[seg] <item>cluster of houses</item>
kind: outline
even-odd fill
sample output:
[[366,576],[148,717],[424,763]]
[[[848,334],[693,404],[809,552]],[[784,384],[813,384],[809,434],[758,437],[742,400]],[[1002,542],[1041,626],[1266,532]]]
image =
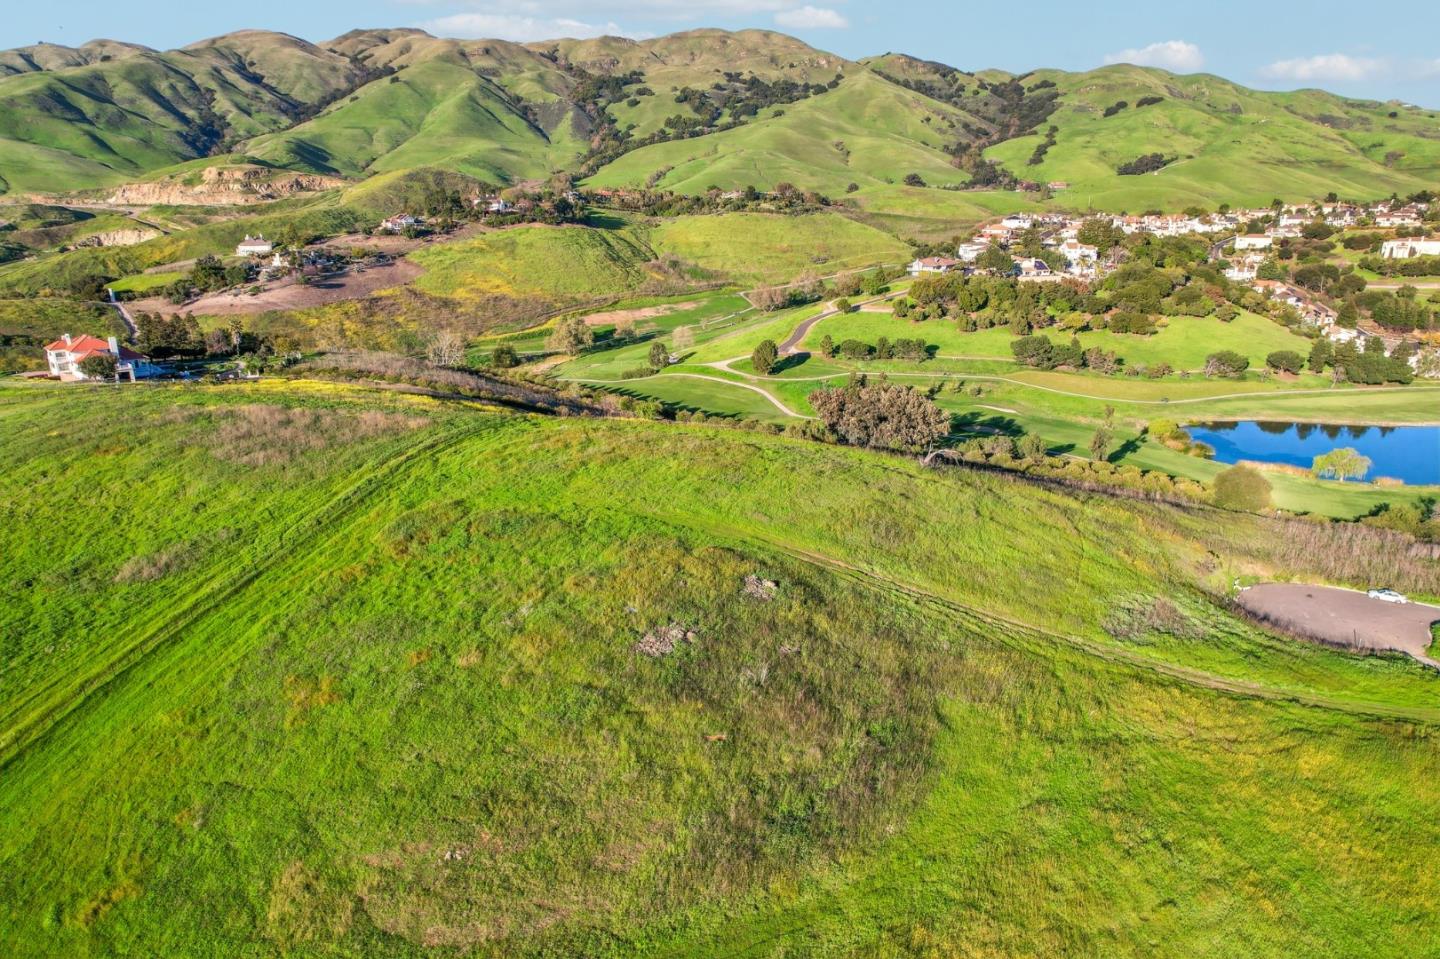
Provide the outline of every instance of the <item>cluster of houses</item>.
[[1014,261],[1012,275],[1024,279],[1042,282],[1062,279],[1066,277],[1089,278],[1096,276],[1103,268],[1101,252],[1097,247],[1079,242],[1078,235],[1082,220],[1061,214],[1015,214],[980,229],[972,240],[959,244],[954,257],[930,257],[918,258],[910,264],[909,273],[916,276],[927,273],[946,273],[958,270],[973,270],[977,261],[992,245],[1007,249],[1030,229],[1039,229],[1044,232],[1043,245],[1064,255],[1067,265],[1061,270],[1055,270],[1042,258],[1023,257]]
[[[1336,203],[1234,211],[1199,216],[1183,215],[1108,216],[1111,225],[1127,234],[1145,233],[1159,236],[1214,235],[1216,254],[1228,242],[1235,252],[1227,257],[1226,276],[1294,309],[1308,327],[1336,343],[1361,342],[1376,334],[1338,325],[1338,311],[1303,288],[1282,281],[1258,279],[1258,270],[1280,239],[1300,237],[1305,226],[1321,221],[1336,230],[1361,226],[1416,229],[1424,225],[1427,203],[1399,204],[1393,202],[1367,205]],[[1043,214],[1013,214],[981,228],[972,239],[958,245],[954,256],[919,257],[908,266],[911,276],[976,270],[977,260],[994,245],[1006,251],[1029,231],[1039,229],[1044,247],[1062,254],[1065,266],[1056,270],[1041,259],[1026,257],[1015,259],[1009,274],[1019,279],[1044,282],[1070,278],[1090,280],[1116,265],[1094,246],[1079,242],[1079,230],[1087,218],[1048,212]],[[1440,255],[1440,239],[1402,237],[1383,242],[1381,256],[1394,259]],[[1262,219],[1268,224],[1262,233],[1245,233],[1244,227]]]

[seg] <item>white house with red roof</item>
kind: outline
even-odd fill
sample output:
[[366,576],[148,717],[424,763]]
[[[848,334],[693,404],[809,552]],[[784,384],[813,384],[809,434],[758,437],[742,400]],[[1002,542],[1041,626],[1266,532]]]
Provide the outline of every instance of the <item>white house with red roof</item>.
[[116,338],[112,336],[105,340],[86,334],[76,337],[66,334],[45,347],[50,374],[64,381],[81,381],[89,378],[80,370],[80,365],[88,356],[107,355],[114,358],[117,364],[116,371],[119,376],[129,376],[131,380],[155,375],[161,370],[145,356],[118,343]]
[[911,263],[909,269],[910,276],[918,276],[925,273],[947,273],[963,265],[961,260],[937,256],[918,258]]

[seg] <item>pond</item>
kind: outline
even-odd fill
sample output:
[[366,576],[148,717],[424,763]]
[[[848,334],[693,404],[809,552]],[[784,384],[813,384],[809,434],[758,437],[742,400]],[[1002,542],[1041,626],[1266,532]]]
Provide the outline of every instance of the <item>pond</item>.
[[1209,444],[1215,449],[1215,457],[1219,462],[1233,463],[1243,460],[1290,465],[1308,469],[1315,457],[1340,447],[1352,447],[1373,462],[1366,479],[1389,477],[1414,485],[1440,483],[1440,426],[1383,427],[1282,422],[1242,421],[1236,422],[1194,424],[1186,427],[1193,439]]

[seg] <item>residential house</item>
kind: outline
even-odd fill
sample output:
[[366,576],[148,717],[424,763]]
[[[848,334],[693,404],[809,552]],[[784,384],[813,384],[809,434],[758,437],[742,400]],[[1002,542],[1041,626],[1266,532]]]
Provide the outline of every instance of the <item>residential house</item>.
[[1090,275],[1096,272],[1099,256],[1099,250],[1095,246],[1081,243],[1077,240],[1072,239],[1060,244],[1057,248],[1061,254],[1066,257],[1070,265],[1069,272],[1078,275]]
[[1048,281],[1062,279],[1061,275],[1054,272],[1044,260],[1026,257],[1016,261],[1014,269],[1014,275],[1023,280],[1036,281]]
[[1423,211],[1412,205],[1393,210],[1380,213],[1376,216],[1376,224],[1381,227],[1391,228],[1404,227],[1411,227],[1420,225]]
[[1246,282],[1256,279],[1259,267],[1264,261],[1264,254],[1254,253],[1248,253],[1228,261],[1230,265],[1225,272],[1225,276],[1232,281],[1241,282]]
[[397,234],[402,233],[409,229],[423,224],[423,219],[406,213],[402,213],[385,219],[380,223],[380,229],[385,232]]
[[264,238],[262,234],[253,237],[247,234],[244,239],[236,248],[236,256],[262,256],[270,254],[274,248],[272,243]]
[[988,244],[980,242],[971,241],[959,244],[956,254],[957,258],[966,263],[974,263],[988,248]]
[[944,257],[927,257],[915,259],[910,265],[909,270],[910,276],[918,276],[929,273],[948,273],[963,264],[961,260]]
[[81,381],[89,378],[80,368],[82,362],[90,356],[107,355],[115,359],[117,363],[116,371],[118,376],[127,376],[132,380],[155,375],[161,370],[145,356],[118,343],[116,338],[112,336],[105,340],[86,334],[76,337],[66,333],[58,340],[48,344],[45,348],[50,375],[65,381]]
[[1274,243],[1274,237],[1265,235],[1248,234],[1236,237],[1234,245],[1236,251],[1271,249]]
[[1440,240],[1429,239],[1403,238],[1386,241],[1382,244],[1381,257],[1387,259],[1407,259],[1423,256],[1440,256]]

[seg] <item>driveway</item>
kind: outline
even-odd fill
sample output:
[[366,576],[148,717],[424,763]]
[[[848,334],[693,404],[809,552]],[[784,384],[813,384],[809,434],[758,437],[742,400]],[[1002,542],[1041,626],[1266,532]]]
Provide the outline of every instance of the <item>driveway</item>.
[[1440,620],[1440,607],[1417,603],[1397,604],[1369,598],[1365,593],[1345,589],[1297,584],[1273,583],[1254,586],[1239,593],[1237,601],[1242,608],[1279,628],[1329,644],[1360,650],[1390,650],[1402,652],[1434,668],[1440,669],[1440,663],[1426,656],[1432,639],[1430,625]]

